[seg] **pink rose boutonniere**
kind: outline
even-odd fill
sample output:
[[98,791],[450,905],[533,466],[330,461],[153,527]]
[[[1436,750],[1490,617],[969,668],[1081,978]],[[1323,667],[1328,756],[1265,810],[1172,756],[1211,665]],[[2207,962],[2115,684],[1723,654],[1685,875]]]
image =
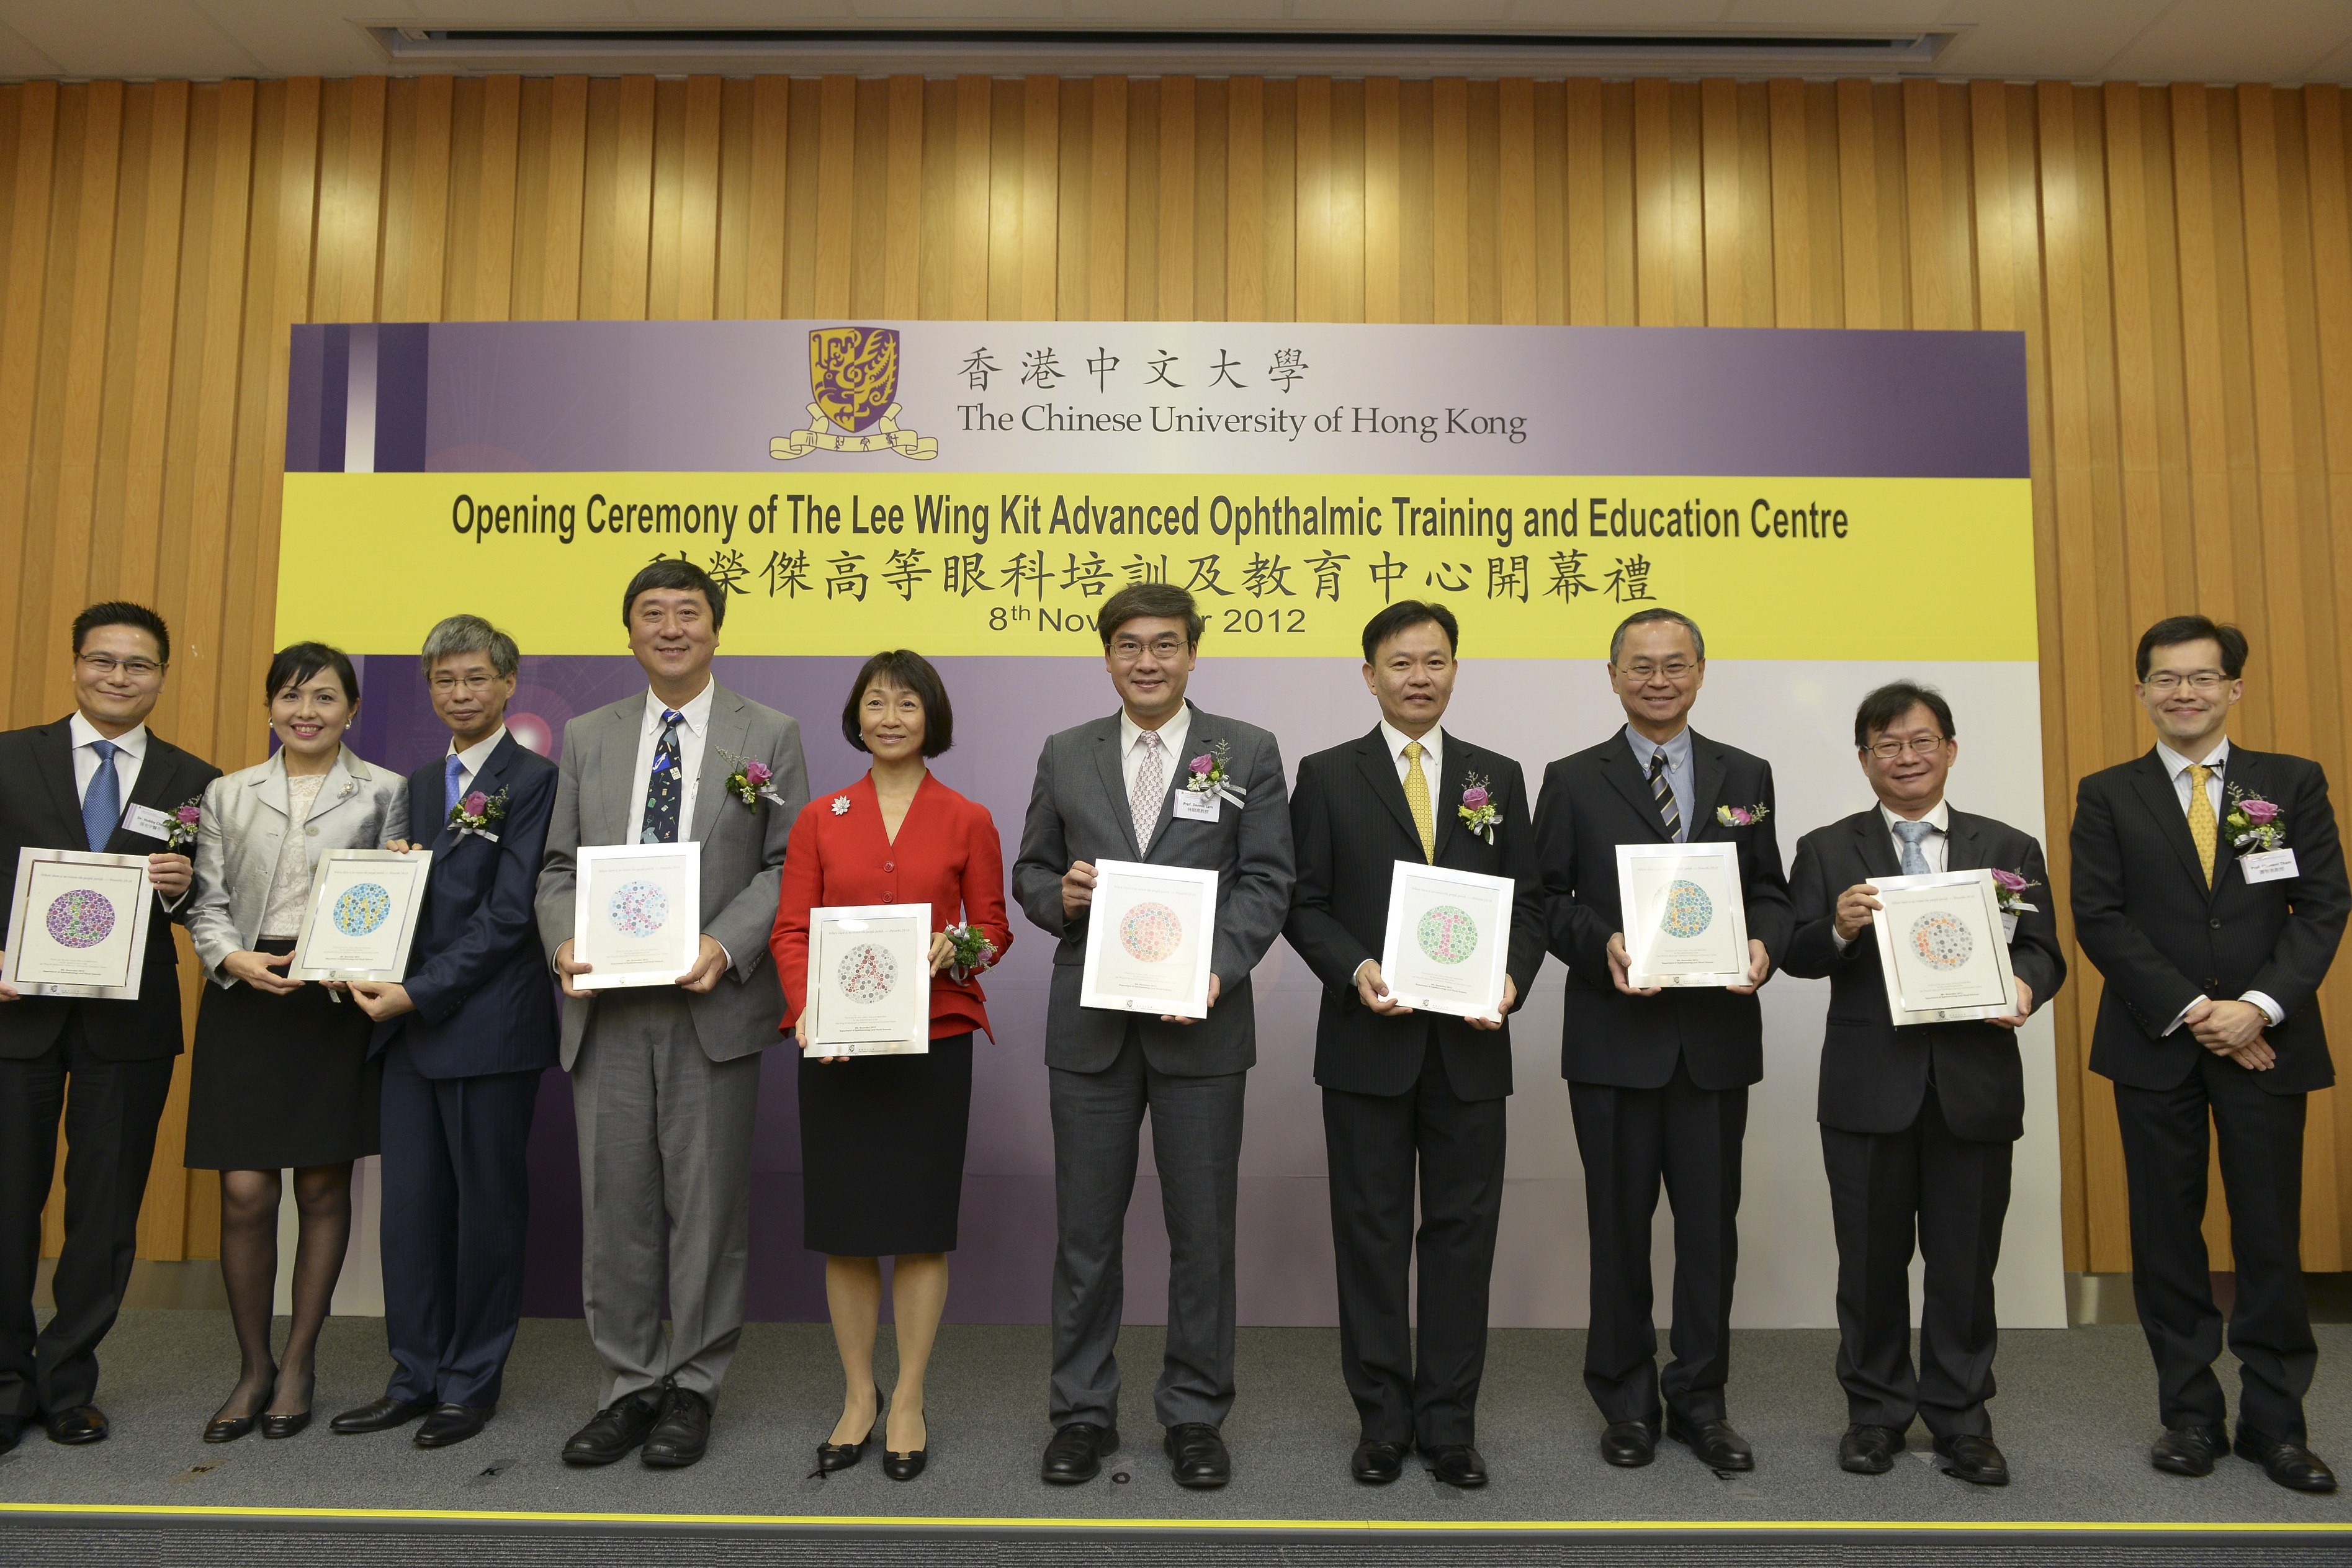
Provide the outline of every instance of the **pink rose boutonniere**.
[[1480,776],[1465,774],[1465,785],[1457,808],[1457,817],[1468,829],[1492,845],[1495,841],[1495,830],[1500,820],[1499,811],[1493,802],[1487,781]]
[[2232,847],[2242,853],[2274,852],[2286,846],[2283,808],[2276,804],[2231,784],[2227,791],[2232,806],[2223,823]]
[[1222,739],[1206,742],[1209,749],[1189,760],[1186,766],[1189,776],[1183,787],[1191,793],[1218,796],[1238,807],[1245,803],[1245,789],[1231,780],[1228,744]]
[[2022,873],[1993,868],[1990,873],[1996,885],[1997,906],[2003,922],[2005,940],[2014,941],[2019,918],[2022,914],[2036,912],[2037,906],[2025,902],[2023,895],[2029,889],[2042,885],[2026,877]]
[[493,843],[498,842],[498,834],[488,831],[493,824],[504,821],[509,792],[502,788],[494,797],[478,790],[471,791],[452,807],[445,824],[459,838],[469,835],[479,836]]
[[756,810],[762,800],[780,807],[786,803],[773,786],[773,769],[764,762],[721,750],[722,757],[736,766],[723,783],[727,790],[749,809]]
[[950,942],[953,951],[949,970],[950,977],[959,983],[965,982],[990,966],[997,956],[997,949],[980,928],[968,923],[950,925],[943,933]]
[[1718,806],[1716,815],[1718,823],[1724,827],[1743,828],[1755,826],[1769,814],[1769,808],[1760,803],[1749,806]]
[[168,851],[176,851],[194,841],[198,835],[201,821],[201,798],[194,798],[182,804],[172,812],[166,828],[165,840]]

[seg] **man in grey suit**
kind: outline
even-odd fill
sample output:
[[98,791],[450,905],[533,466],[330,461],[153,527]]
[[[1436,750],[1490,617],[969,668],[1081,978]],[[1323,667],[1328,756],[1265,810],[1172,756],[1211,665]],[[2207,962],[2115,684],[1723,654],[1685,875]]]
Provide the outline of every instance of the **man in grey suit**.
[[[725,689],[709,675],[727,598],[704,571],[685,559],[659,559],[638,572],[624,596],[624,623],[650,689],[570,721],[535,906],[541,935],[565,988],[560,1060],[572,1074],[582,1176],[583,1301],[592,1341],[609,1369],[599,1414],[567,1443],[561,1457],[571,1465],[607,1465],[642,1445],[645,1465],[670,1469],[694,1464],[707,1448],[712,1400],[739,1342],[745,1305],[750,1150],[758,1098],[760,1051],[778,1040],[784,1004],[768,948],[789,832],[809,793],[797,723]],[[675,986],[583,992],[572,982],[590,968],[572,956],[578,849],[583,846],[679,841],[699,843],[699,957]],[[766,763],[778,798],[745,803],[726,784],[743,760]],[[661,1324],[665,1280],[673,1329],[666,1345]]]
[[[1138,1161],[1140,1118],[1150,1109],[1171,1253],[1165,1362],[1154,1399],[1177,1482],[1192,1488],[1225,1485],[1231,1464],[1218,1429],[1234,1399],[1235,1207],[1245,1072],[1255,1060],[1251,971],[1284,925],[1295,873],[1283,769],[1275,737],[1254,726],[1202,712],[1183,697],[1204,622],[1187,591],[1149,582],[1113,594],[1096,618],[1121,712],[1049,737],[1042,752],[1013,878],[1015,894],[1033,923],[1057,937],[1045,1042],[1055,1140],[1058,1241],[1054,1280],[1050,1416],[1056,1429],[1040,1466],[1047,1483],[1082,1484],[1116,1448],[1119,1377],[1114,1352],[1123,1308],[1122,1233]],[[1206,1019],[1149,1018],[1079,1005],[1096,861],[1107,858],[1217,871],[1217,909]]]

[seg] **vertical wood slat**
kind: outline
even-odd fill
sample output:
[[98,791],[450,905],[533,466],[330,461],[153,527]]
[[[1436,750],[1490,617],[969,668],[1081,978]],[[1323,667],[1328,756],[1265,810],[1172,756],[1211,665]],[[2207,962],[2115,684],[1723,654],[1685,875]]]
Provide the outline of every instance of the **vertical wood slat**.
[[1226,216],[1226,319],[1253,322],[1264,319],[1265,308],[1265,81],[1258,78],[1235,78],[1228,85]]
[[1332,166],[1331,83],[1328,78],[1310,77],[1298,80],[1296,117],[1297,177],[1296,214],[1296,319],[1304,321],[1330,321],[1333,318]]
[[1122,320],[1127,318],[1127,287],[1129,81],[1125,77],[1098,78],[1093,82],[1089,288],[1090,314],[1097,319]]
[[924,84],[920,76],[900,75],[889,78],[889,129],[886,225],[884,314],[896,319],[917,316],[921,259],[922,175]]
[[1056,312],[1058,148],[1059,80],[1048,75],[1025,78],[1022,229],[1022,318],[1030,320],[1053,319]]
[[1869,82],[1848,79],[1837,83],[1837,136],[1845,328],[1876,328],[1883,325],[1879,282],[1880,254],[1874,120]]
[[1702,183],[1706,316],[1707,325],[1738,327],[1744,324],[1743,278],[1739,257],[1741,246],[1738,83],[1717,78],[1701,83]]
[[1468,191],[1469,185],[1467,107],[1467,84],[1462,78],[1438,78],[1432,86],[1432,125],[1433,175],[1434,321],[1442,323],[1462,323],[1469,320]]
[[1192,77],[1165,76],[1159,84],[1158,273],[1158,316],[1163,319],[1190,319],[1194,312],[1195,251],[1192,237],[1196,190],[1195,153],[1196,82]]
[[1500,320],[1513,324],[1531,324],[1538,320],[1534,83],[1526,78],[1505,78],[1498,85],[1499,190],[1496,204],[1496,272]]

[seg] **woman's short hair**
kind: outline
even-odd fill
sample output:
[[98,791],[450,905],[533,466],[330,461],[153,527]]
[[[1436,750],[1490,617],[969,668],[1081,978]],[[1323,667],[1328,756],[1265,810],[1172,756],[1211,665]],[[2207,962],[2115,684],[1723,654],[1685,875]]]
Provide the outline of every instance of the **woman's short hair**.
[[301,685],[324,670],[332,669],[341,685],[350,706],[356,707],[360,700],[358,677],[351,660],[341,651],[319,642],[303,642],[280,649],[273,657],[265,682],[265,704],[273,702],[277,695],[289,687]]
[[859,721],[861,704],[869,686],[879,680],[913,693],[922,705],[924,715],[923,757],[934,758],[949,750],[952,744],[952,709],[946,688],[933,665],[919,653],[905,649],[879,652],[866,661],[856,676],[842,715],[842,730],[849,744],[860,751],[868,751]]

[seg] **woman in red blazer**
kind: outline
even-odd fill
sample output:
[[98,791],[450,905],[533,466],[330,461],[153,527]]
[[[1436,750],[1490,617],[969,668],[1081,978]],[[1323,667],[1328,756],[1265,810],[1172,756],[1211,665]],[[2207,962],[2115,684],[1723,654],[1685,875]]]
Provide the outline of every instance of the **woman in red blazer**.
[[887,1418],[884,1469],[894,1479],[913,1479],[927,1461],[922,1380],[948,1290],[947,1253],[955,1248],[970,1103],[973,1030],[989,1029],[983,997],[973,977],[957,977],[948,926],[972,926],[994,949],[976,968],[1010,948],[1001,844],[990,812],[930,777],[924,760],[950,747],[952,711],[939,674],[919,653],[897,650],[875,655],[858,674],[842,716],[845,737],[874,758],[869,774],[844,789],[813,798],[791,833],[772,945],[788,1006],[782,1028],[798,1023],[805,1009],[811,908],[929,902],[933,909],[929,1053],[801,1059],[799,1077],[806,1246],[826,1253],[827,1301],[847,1385],[842,1416],[817,1455],[826,1473],[856,1464],[874,1432],[879,1404],[872,1366],[881,1293],[879,1257],[894,1254],[893,1301],[899,1373]]

